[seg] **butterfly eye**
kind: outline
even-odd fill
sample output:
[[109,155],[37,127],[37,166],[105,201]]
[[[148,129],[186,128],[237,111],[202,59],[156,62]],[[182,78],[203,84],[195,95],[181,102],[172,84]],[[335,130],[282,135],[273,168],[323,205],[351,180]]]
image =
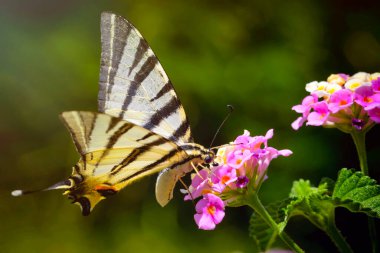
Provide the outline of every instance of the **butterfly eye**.
[[213,157],[209,155],[208,155],[204,158],[204,162],[208,164],[212,162],[213,161]]

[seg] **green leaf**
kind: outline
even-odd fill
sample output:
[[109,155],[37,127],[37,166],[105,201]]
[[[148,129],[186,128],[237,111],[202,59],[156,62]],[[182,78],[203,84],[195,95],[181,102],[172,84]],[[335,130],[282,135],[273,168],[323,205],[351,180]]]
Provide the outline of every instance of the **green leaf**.
[[[332,230],[336,229],[335,224],[335,208],[340,207],[344,207],[353,212],[362,212],[370,216],[380,218],[380,185],[376,184],[376,181],[367,176],[365,176],[360,172],[346,169],[342,169],[338,174],[336,184],[332,179],[326,178],[322,179],[318,187],[313,187],[309,180],[302,180],[294,181],[288,199],[277,203],[271,204],[266,207],[269,213],[278,225],[279,231],[283,231],[291,217],[298,215],[302,215],[319,228],[331,235]],[[250,220],[250,236],[256,241],[259,246],[260,250],[265,251],[272,245],[277,236],[276,232],[268,226],[258,214],[254,213]]]
[[295,181],[293,182],[293,186],[292,188],[289,196],[292,198],[296,198],[301,199],[309,197],[316,194],[321,195],[327,192],[327,184],[323,183],[324,184],[320,184],[318,188],[314,187],[312,187],[309,180],[305,180],[301,179],[299,181]]
[[313,187],[308,180],[300,180],[294,182],[289,196],[293,199],[289,205],[285,209],[286,216],[283,222],[287,222],[292,216],[299,215],[303,215],[318,227],[326,231],[329,223],[334,221],[334,211],[336,207],[344,207],[353,212],[362,212],[370,216],[380,218],[380,186],[376,184],[376,181],[367,176],[365,176],[360,172],[346,169],[342,169],[338,174],[337,182],[334,184],[333,180],[326,178],[322,180],[318,187]]
[[333,202],[337,206],[345,207],[352,212],[363,212],[370,216],[380,218],[380,185],[376,184],[376,181],[367,176],[365,176],[360,172],[346,169],[342,169],[339,173],[332,197]]
[[367,176],[365,176],[360,172],[346,169],[342,169],[338,174],[338,178],[335,187],[332,179],[324,178],[318,187],[313,187],[308,180],[300,180],[294,182],[289,196],[293,199],[290,204],[286,207],[287,220],[292,216],[301,214],[320,227],[323,228],[328,220],[332,218],[333,212],[336,207],[344,207],[353,212],[363,212],[371,216],[380,218],[380,185],[376,185],[376,181]]
[[[272,245],[277,237],[277,233],[262,219],[260,215],[255,212],[251,215],[249,229],[249,234],[253,239],[256,243],[260,251],[265,251],[269,249]],[[280,223],[284,220],[285,216],[284,208],[289,204],[289,199],[279,202],[273,203],[267,206],[266,209],[271,216],[275,221],[276,223]]]
[[293,182],[293,186],[290,193],[292,200],[287,206],[285,210],[286,218],[283,222],[286,223],[293,216],[300,215],[304,216],[310,220],[314,224],[323,230],[326,225],[331,212],[333,211],[334,207],[329,198],[328,193],[329,184],[327,182],[323,182],[317,187],[312,186],[309,180],[299,179],[301,180]]

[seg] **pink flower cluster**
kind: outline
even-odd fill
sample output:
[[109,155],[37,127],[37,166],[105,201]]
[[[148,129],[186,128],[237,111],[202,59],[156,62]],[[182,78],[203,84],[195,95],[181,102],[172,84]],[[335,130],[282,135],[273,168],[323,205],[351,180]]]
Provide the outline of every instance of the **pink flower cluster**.
[[293,111],[303,114],[292,123],[292,128],[298,130],[306,121],[306,125],[319,126],[325,126],[336,127],[346,132],[350,132],[354,129],[360,130],[364,130],[368,129],[376,123],[380,123],[380,73],[369,74],[369,73],[360,72],[350,76],[343,74],[331,74],[326,81],[319,82],[315,81],[307,84],[305,89],[311,94],[304,98],[301,104],[292,107]]
[[225,206],[231,205],[236,205],[236,200],[248,191],[257,191],[263,181],[267,178],[266,173],[271,160],[279,156],[288,156],[293,153],[289,150],[277,150],[272,147],[268,147],[267,142],[273,135],[273,130],[269,130],[265,136],[259,136],[251,137],[249,132],[245,130],[243,135],[237,137],[234,142],[227,146],[219,149],[216,156],[214,165],[210,168],[204,168],[193,175],[192,181],[190,186],[186,192],[185,200],[193,200],[197,198],[202,197],[196,205],[196,213],[194,216],[195,221],[200,229],[211,230],[215,228],[216,224],[220,223],[224,217],[224,212]]

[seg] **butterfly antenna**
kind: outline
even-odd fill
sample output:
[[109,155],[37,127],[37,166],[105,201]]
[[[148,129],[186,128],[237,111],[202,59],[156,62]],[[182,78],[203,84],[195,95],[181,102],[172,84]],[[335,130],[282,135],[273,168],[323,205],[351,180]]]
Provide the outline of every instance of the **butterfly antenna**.
[[209,150],[212,146],[216,138],[224,124],[227,120],[231,114],[234,110],[234,107],[231,105],[227,105],[227,107],[229,111],[228,113],[222,122],[219,126],[210,144]]

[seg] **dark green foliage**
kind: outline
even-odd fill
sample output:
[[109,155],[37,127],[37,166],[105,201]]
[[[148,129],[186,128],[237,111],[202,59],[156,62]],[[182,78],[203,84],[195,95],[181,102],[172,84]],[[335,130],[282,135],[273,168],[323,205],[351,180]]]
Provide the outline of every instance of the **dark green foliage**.
[[[367,176],[365,176],[360,172],[356,172],[352,170],[342,169],[339,173],[335,186],[331,179],[323,179],[318,187],[313,187],[308,180],[299,180],[294,182],[288,199],[278,203],[267,206],[269,212],[278,224],[281,232],[291,217],[298,215],[302,215],[315,225],[324,231],[328,231],[330,226],[335,220],[334,216],[335,208],[340,207],[344,207],[353,212],[361,212],[373,217],[380,218],[380,185],[376,184],[376,181]],[[264,222],[255,212],[251,217],[250,224],[250,234],[259,245],[261,250],[269,249],[275,240],[277,234],[271,229]]]
[[[277,237],[277,233],[270,227],[264,221],[258,214],[254,212],[251,217],[250,220],[249,233],[250,237],[254,240],[258,247],[260,251],[264,251],[268,250],[275,241]],[[288,204],[290,200],[284,200],[284,201],[273,203],[267,206],[266,208],[268,212],[275,221],[275,222],[279,224],[284,221],[285,217],[284,209]]]
[[348,209],[352,212],[363,212],[371,216],[375,217],[380,218],[380,185],[377,184],[375,180],[367,176],[363,176],[362,172],[356,172],[352,170],[342,169],[339,174],[332,197],[335,205],[344,207]]

